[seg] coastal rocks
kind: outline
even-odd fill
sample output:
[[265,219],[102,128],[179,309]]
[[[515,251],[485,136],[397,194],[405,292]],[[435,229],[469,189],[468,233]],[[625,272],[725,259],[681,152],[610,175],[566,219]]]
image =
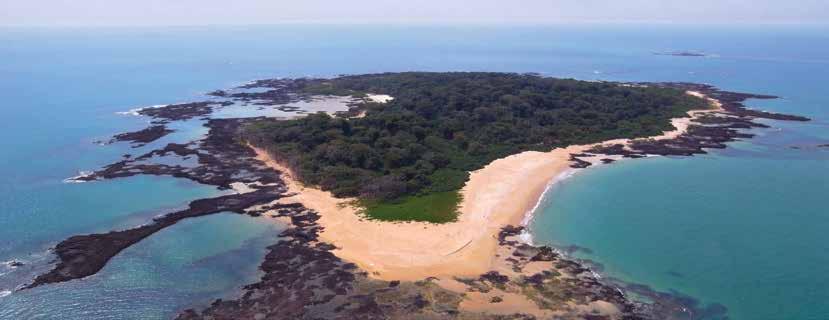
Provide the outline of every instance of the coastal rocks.
[[320,218],[317,213],[298,204],[278,204],[263,208],[275,216],[291,218],[293,227],[280,234],[281,240],[268,248],[269,251],[260,267],[264,274],[259,282],[244,287],[242,296],[236,300],[217,300],[203,311],[187,310],[178,315],[178,319],[392,319],[410,317],[428,319],[452,319],[456,317],[461,296],[441,288],[430,281],[409,282],[373,280],[353,264],[344,262],[329,251],[335,247],[317,240],[320,228],[313,222]]
[[[296,203],[265,205],[258,209],[261,213],[290,219],[292,227],[281,233],[279,242],[271,247],[260,267],[264,274],[259,282],[244,287],[241,296],[234,300],[217,300],[201,311],[192,309],[183,311],[177,318],[182,320],[199,319],[545,319],[527,314],[492,314],[464,310],[460,304],[466,299],[463,294],[447,290],[436,283],[439,279],[431,278],[420,281],[385,281],[372,279],[353,264],[344,262],[330,252],[335,247],[319,240],[318,213]],[[503,294],[526,296],[543,307],[562,315],[556,319],[582,319],[591,314],[569,304],[587,304],[597,301],[609,301],[624,313],[618,316],[602,319],[644,319],[636,314],[618,290],[600,283],[576,263],[565,263],[548,247],[535,248],[513,240],[524,228],[508,226],[499,235],[500,243],[531,256],[533,261],[555,261],[563,272],[573,272],[574,277],[565,280],[559,271],[551,270],[525,276],[512,277],[495,270],[485,273],[478,278],[459,280],[475,292],[497,292],[487,303],[504,304]],[[524,258],[523,266],[532,259]]]
[[[741,129],[760,128],[768,128],[768,125],[754,121],[756,119],[766,119],[796,121],[809,121],[806,117],[752,110],[745,107],[742,103],[747,99],[773,99],[778,97],[766,95],[760,95],[722,91],[707,85],[683,83],[648,83],[643,85],[672,88],[699,92],[708,97],[715,99],[722,105],[723,111],[702,115],[694,118],[685,133],[671,139],[634,139],[626,145],[620,144],[599,145],[587,151],[596,154],[621,156],[627,158],[640,158],[650,155],[673,156],[689,156],[708,153],[704,149],[721,149],[726,148],[726,143],[742,139],[753,138],[753,134],[741,132]],[[582,168],[589,166],[589,162],[585,161],[577,156],[572,154],[571,159],[573,168]],[[601,159],[605,164],[613,161],[609,159]]]
[[258,105],[282,105],[294,102],[300,100],[296,93],[308,83],[320,80],[306,79],[268,79],[264,80],[258,80],[239,87],[236,89],[266,89],[268,90],[257,92],[249,92],[225,93],[224,97],[230,97],[237,101],[247,102],[256,101]]
[[[85,277],[97,273],[114,256],[126,248],[151,235],[184,219],[222,212],[234,212],[246,214],[251,207],[267,204],[281,197],[287,190],[278,173],[255,159],[255,153],[245,145],[238,142],[237,137],[241,126],[253,120],[249,119],[214,119],[205,124],[210,129],[206,138],[198,142],[187,144],[172,144],[136,157],[129,157],[105,167],[101,170],[73,178],[77,181],[91,181],[124,177],[144,174],[155,175],[166,175],[183,178],[224,189],[231,189],[234,182],[243,182],[255,190],[250,192],[192,201],[188,209],[171,213],[155,219],[150,223],[135,228],[101,234],[80,235],[71,237],[58,244],[54,249],[58,262],[54,269],[37,277],[26,289],[49,283],[62,282]],[[198,163],[197,167],[145,163],[155,156],[197,157]],[[169,107],[152,108],[162,110]]]
[[207,95],[218,97],[227,97],[228,95],[228,93],[226,91],[222,90],[213,90],[215,91],[208,92]]
[[701,302],[694,298],[674,292],[667,293],[657,291],[645,285],[625,283],[617,279],[610,278],[608,281],[615,283],[628,292],[630,292],[649,299],[653,303],[647,304],[638,304],[637,307],[649,314],[654,315],[659,319],[681,320],[688,319],[727,319],[727,313],[728,309],[723,305],[715,303],[701,307]]
[[[648,320],[683,319],[723,319],[728,309],[718,304],[703,306],[698,300],[673,292],[659,292],[647,286],[624,282],[614,278],[601,279],[594,273],[594,269],[587,268],[589,261],[573,260],[559,254],[554,249],[544,246],[530,246],[516,240],[523,231],[524,227],[506,226],[499,234],[499,245],[511,252],[513,257],[504,260],[511,263],[510,269],[517,272],[512,275],[489,272],[475,278],[458,280],[468,286],[469,293],[483,293],[492,297],[501,297],[511,294],[517,294],[531,300],[542,310],[556,311],[554,319],[644,319]],[[602,315],[582,312],[594,306],[608,303],[618,309],[618,313]],[[649,303],[636,302],[625,296],[624,291],[648,298]],[[581,251],[590,252],[587,248],[566,248],[570,251]],[[509,277],[506,282],[504,276]]]
[[570,167],[573,168],[579,169],[586,168],[592,165],[590,162],[581,159],[575,154],[571,154],[569,160],[573,163],[571,163]]
[[[649,319],[636,305],[631,302],[615,287],[601,282],[592,272],[575,261],[567,260],[549,247],[544,246],[536,247],[517,241],[519,235],[525,231],[523,227],[508,226],[503,228],[499,234],[499,252],[506,252],[493,265],[499,265],[503,260],[509,268],[490,271],[475,278],[454,278],[467,287],[467,297],[480,297],[491,303],[503,303],[506,296],[528,300],[537,310],[526,310],[533,315],[523,315],[527,318],[540,319],[585,319],[589,316],[598,319]],[[603,312],[595,312],[592,307],[595,304],[605,304],[610,307]]]
[[138,114],[154,118],[162,122],[188,120],[197,117],[208,115],[213,112],[213,106],[222,104],[219,103],[206,101],[208,102],[198,102],[178,104],[174,104],[156,108],[145,108],[138,111]]
[[170,129],[163,125],[153,125],[138,131],[123,133],[115,135],[108,143],[121,142],[132,142],[134,148],[140,147],[157,140],[175,131]]
[[698,92],[721,103],[724,110],[730,114],[739,117],[749,117],[767,119],[793,121],[809,121],[810,119],[802,116],[782,114],[750,109],[743,105],[743,102],[749,99],[777,99],[777,96],[724,91],[710,85],[678,82],[668,82],[664,83],[640,83],[640,84],[657,87],[665,87]]
[[[127,158],[115,163],[106,166],[102,169],[74,179],[80,181],[91,181],[126,177],[143,174],[150,175],[165,175],[188,179],[204,184],[217,186],[221,189],[230,189],[233,182],[269,184],[280,183],[279,173],[265,166],[255,158],[255,153],[249,148],[238,141],[238,132],[242,126],[258,118],[248,119],[211,119],[205,124],[209,129],[208,135],[205,139],[195,143],[185,144],[170,143],[164,147],[133,158]],[[172,155],[183,158],[188,157],[196,157],[198,165],[194,168],[176,165],[146,163],[151,158]]]
[[222,212],[231,212],[244,213],[247,208],[276,200],[284,193],[284,189],[277,187],[269,187],[252,192],[198,200],[191,202],[188,209],[168,214],[154,220],[150,223],[131,229],[119,231],[113,231],[103,234],[96,234],[73,236],[61,242],[53,249],[58,258],[58,263],[52,270],[35,278],[34,282],[28,285],[24,289],[33,288],[44,284],[62,282],[86,277],[96,273],[105,266],[108,261],[117,254],[128,247],[149,236],[184,219],[207,215]]

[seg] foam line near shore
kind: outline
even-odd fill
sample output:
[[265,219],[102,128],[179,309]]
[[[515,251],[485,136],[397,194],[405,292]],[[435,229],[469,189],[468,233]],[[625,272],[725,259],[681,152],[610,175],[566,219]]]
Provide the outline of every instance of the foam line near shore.
[[544,190],[539,197],[532,209],[527,211],[521,221],[520,225],[525,228],[519,236],[519,240],[526,244],[533,245],[533,240],[532,235],[528,228],[535,215],[535,212],[539,210],[547,195],[553,187],[578,173],[581,169],[572,168],[562,172],[547,184]]

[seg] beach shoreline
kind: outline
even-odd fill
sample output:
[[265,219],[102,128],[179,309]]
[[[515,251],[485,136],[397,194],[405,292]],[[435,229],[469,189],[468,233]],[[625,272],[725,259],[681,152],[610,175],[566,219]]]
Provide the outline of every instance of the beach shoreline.
[[[282,174],[292,196],[281,199],[280,203],[300,203],[320,214],[319,224],[324,228],[319,237],[337,247],[332,252],[340,258],[356,264],[375,279],[415,281],[431,277],[438,278],[476,276],[491,270],[498,250],[497,235],[503,227],[511,225],[527,226],[543,200],[544,194],[566,177],[572,176],[580,170],[571,166],[573,154],[581,154],[597,146],[630,143],[630,139],[617,139],[594,144],[569,146],[552,150],[548,152],[528,151],[498,159],[480,169],[470,173],[470,179],[461,190],[462,200],[457,221],[443,224],[419,222],[390,222],[369,220],[359,214],[359,209],[349,204],[355,199],[338,199],[328,192],[302,185],[292,177],[290,171],[272,158],[266,151],[253,147],[258,159]],[[687,91],[689,95],[706,98],[711,102],[709,108],[689,111],[687,117],[671,119],[675,129],[647,139],[659,140],[676,138],[687,131],[690,123],[704,113],[721,111],[721,104],[699,92]],[[598,156],[583,160],[592,164],[602,163]],[[529,234],[523,239],[530,240]]]

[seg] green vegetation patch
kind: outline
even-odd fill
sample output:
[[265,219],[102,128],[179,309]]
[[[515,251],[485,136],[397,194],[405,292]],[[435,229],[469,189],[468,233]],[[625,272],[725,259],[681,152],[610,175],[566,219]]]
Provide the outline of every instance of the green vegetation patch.
[[413,221],[437,223],[443,223],[455,221],[457,217],[458,207],[461,197],[458,191],[449,191],[416,196],[409,196],[398,200],[390,201],[374,201],[368,200],[361,203],[364,208],[362,212],[367,218],[387,221]]

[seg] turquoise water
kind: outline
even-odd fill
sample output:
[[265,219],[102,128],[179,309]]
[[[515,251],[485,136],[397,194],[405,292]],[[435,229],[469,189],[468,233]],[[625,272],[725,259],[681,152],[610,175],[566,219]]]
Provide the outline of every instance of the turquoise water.
[[[705,61],[681,67],[694,70],[692,74],[677,78],[712,83],[727,89],[782,95],[784,100],[749,101],[748,105],[762,109],[806,115],[815,119],[810,124],[766,121],[774,129],[753,131],[760,136],[750,141],[732,143],[729,149],[713,151],[708,155],[691,158],[651,158],[617,163],[582,171],[553,188],[544,198],[531,226],[535,242],[567,247],[573,245],[590,249],[575,252],[573,256],[599,262],[605,275],[698,299],[705,305],[721,304],[728,308],[728,319],[826,319],[829,315],[829,278],[825,267],[829,262],[829,212],[824,204],[829,191],[829,150],[815,147],[829,142],[829,98],[825,94],[825,80],[829,73],[829,61],[823,60],[829,43],[824,36],[801,34],[797,36],[781,37],[756,35],[746,48],[707,49],[723,55],[714,63]],[[642,79],[640,74],[620,77]]]
[[176,316],[176,311],[188,307],[196,307],[217,298],[230,298],[240,283],[250,283],[257,279],[257,262],[262,259],[261,249],[277,240],[274,223],[267,221],[251,222],[252,218],[232,213],[226,213],[197,219],[185,220],[129,248],[111,260],[107,266],[96,275],[80,280],[15,293],[0,301],[0,319],[168,319]]
[[[20,286],[51,258],[45,251],[66,236],[136,226],[192,200],[218,194],[213,188],[166,177],[142,177],[82,184],[65,184],[61,180],[117,160],[124,153],[137,153],[171,141],[188,141],[204,133],[197,123],[183,124],[178,132],[136,151],[123,144],[103,146],[92,143],[120,132],[142,128],[148,120],[115,113],[138,107],[201,99],[204,92],[267,77],[331,76],[340,74],[411,70],[536,72],[552,76],[610,80],[710,82],[727,89],[783,95],[785,99],[749,103],[764,109],[814,116],[813,124],[771,122],[778,130],[761,131],[762,137],[704,157],[629,161],[578,174],[550,194],[533,227],[536,241],[591,248],[595,253],[586,257],[604,264],[608,274],[663,290],[674,289],[705,301],[727,305],[731,319],[822,319],[829,277],[820,273],[826,264],[827,217],[818,200],[827,190],[827,152],[808,147],[829,141],[825,79],[829,72],[829,30],[825,27],[764,26],[750,27],[587,26],[523,27],[288,26],[112,29],[0,29],[0,134],[4,139],[0,164],[0,261],[19,259],[30,264],[25,269],[12,271],[0,265],[0,292]],[[89,278],[0,297],[0,319],[39,318],[84,319],[115,318],[166,318],[184,308],[201,305],[232,292],[257,277],[256,267],[279,227],[238,215],[218,215],[185,221],[139,243],[111,261],[100,274]],[[719,56],[699,59],[651,55],[666,50],[705,51]]]

